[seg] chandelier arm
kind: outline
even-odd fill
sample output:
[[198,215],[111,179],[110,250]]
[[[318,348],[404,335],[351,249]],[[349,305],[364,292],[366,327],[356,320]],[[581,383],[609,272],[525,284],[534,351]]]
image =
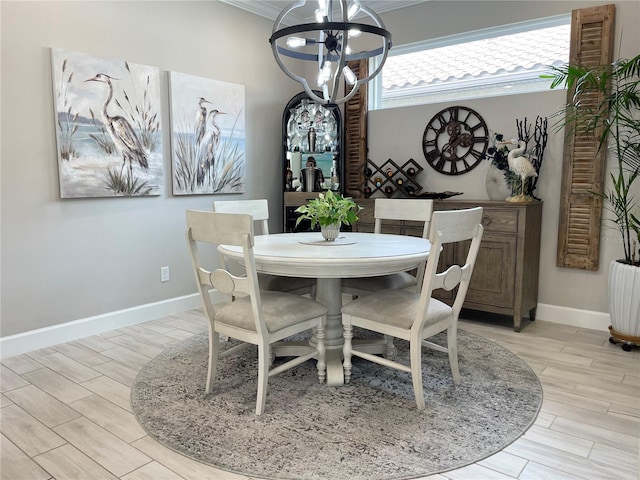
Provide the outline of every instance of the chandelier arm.
[[340,56],[335,75],[333,82],[333,90],[330,98],[333,99],[337,98],[338,94],[338,90],[340,86],[340,79],[343,73],[343,69],[346,65],[346,55],[348,40],[348,30],[350,30],[345,27],[348,25],[347,19],[346,0],[342,0],[343,15],[343,19],[342,42],[342,47],[340,50]]
[[299,33],[315,31],[337,30],[342,31],[348,31],[354,27],[365,33],[369,33],[384,37],[387,41],[391,42],[391,33],[382,27],[375,25],[351,22],[324,22],[322,23],[308,23],[286,27],[276,30],[277,25],[274,25],[274,30],[269,40],[272,43],[280,38]]

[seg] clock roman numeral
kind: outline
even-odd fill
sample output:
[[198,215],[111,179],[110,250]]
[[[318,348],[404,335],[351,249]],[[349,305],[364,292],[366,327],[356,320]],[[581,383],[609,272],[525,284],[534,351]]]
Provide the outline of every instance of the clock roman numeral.
[[484,156],[483,153],[483,152],[473,149],[471,149],[468,154],[472,155],[472,156],[478,160],[482,160]]
[[443,170],[443,166],[444,166],[446,161],[445,158],[441,157],[440,157],[434,166],[434,168],[435,168],[439,171]]
[[452,107],[448,109],[448,110],[450,117],[450,122],[458,121],[458,108],[456,107]]

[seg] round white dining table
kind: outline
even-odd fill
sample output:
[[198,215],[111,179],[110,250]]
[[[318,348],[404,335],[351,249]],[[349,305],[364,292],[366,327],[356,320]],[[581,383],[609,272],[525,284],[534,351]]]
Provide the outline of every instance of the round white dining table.
[[[340,385],[344,383],[341,356],[343,343],[341,313],[342,301],[341,278],[377,276],[411,270],[427,259],[431,245],[428,240],[413,236],[349,232],[341,232],[338,238],[332,242],[324,241],[319,232],[302,232],[262,235],[254,236],[254,254],[257,272],[287,276],[317,278],[316,300],[328,307],[325,343],[327,350],[327,385]],[[217,251],[242,263],[243,257],[241,247],[220,245]],[[286,355],[286,350],[282,350],[277,356]]]

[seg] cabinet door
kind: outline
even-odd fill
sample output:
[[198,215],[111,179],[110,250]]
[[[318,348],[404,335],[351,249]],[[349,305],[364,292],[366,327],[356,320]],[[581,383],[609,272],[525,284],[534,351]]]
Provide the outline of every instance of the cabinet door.
[[[465,302],[512,308],[515,294],[516,237],[510,236],[484,235],[482,240]],[[463,262],[466,250],[461,244],[456,251],[457,261]]]

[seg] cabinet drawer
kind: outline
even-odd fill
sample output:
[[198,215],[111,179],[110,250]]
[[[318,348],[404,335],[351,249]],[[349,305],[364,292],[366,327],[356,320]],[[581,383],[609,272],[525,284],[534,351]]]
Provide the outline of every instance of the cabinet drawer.
[[486,232],[516,233],[518,229],[518,210],[514,209],[484,209],[483,213],[482,224]]

